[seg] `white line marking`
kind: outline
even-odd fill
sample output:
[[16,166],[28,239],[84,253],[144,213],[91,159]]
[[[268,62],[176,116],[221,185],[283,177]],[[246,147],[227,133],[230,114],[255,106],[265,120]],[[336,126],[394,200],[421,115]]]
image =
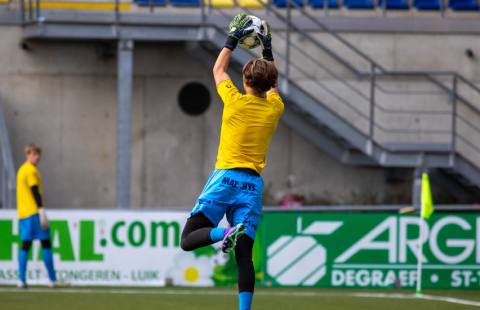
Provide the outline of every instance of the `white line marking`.
[[[33,293],[89,293],[100,294],[104,293],[113,294],[147,294],[170,295],[238,295],[236,291],[195,290],[156,290],[108,289],[52,289],[30,288],[26,290],[22,290],[14,288],[0,288],[0,293],[4,292],[13,293],[11,292],[26,293],[30,292]],[[353,293],[319,292],[310,292],[312,291],[301,292],[271,291],[273,292],[261,291],[255,293],[255,295],[266,296],[283,296],[336,297],[348,296],[351,297],[384,298],[397,299],[420,299],[441,301],[459,304],[475,306],[480,306],[480,302],[466,300],[454,298],[428,295],[404,294],[370,293]]]
[[332,266],[333,268],[344,269],[349,269],[353,268],[354,269],[356,268],[369,269],[416,269],[417,265],[397,265],[391,264],[393,265],[383,264],[385,265],[379,264],[333,264]]
[[445,297],[436,296],[424,295],[423,294],[419,296],[420,298],[434,300],[439,300],[453,303],[469,305],[476,306],[480,306],[480,302],[476,302],[465,300],[455,298]]
[[[388,264],[333,264],[332,267],[340,269],[353,268],[376,269],[416,269],[417,267],[416,265]],[[469,269],[480,269],[480,265],[422,265],[424,269],[454,269],[458,270]]]

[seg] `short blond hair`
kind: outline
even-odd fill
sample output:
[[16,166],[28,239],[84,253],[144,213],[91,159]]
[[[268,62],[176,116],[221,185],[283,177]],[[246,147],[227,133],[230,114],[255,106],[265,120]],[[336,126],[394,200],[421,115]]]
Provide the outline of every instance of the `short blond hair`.
[[33,143],[29,144],[25,147],[25,154],[28,155],[33,152],[34,153],[41,155],[42,151],[42,147],[37,144]]

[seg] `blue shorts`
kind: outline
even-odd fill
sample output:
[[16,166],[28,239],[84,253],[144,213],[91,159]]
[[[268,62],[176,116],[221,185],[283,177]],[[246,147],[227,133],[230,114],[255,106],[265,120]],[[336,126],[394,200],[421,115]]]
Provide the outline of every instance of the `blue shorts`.
[[43,240],[50,239],[50,229],[44,230],[40,227],[40,221],[39,214],[35,214],[27,218],[21,219],[19,220],[20,236],[22,241],[32,241],[36,239],[39,240]]
[[213,172],[189,217],[194,215],[200,211],[217,227],[225,214],[228,221],[231,226],[243,223],[247,229],[246,232],[254,241],[260,220],[262,205],[262,201],[263,179],[259,176],[235,170],[225,169],[220,169]]

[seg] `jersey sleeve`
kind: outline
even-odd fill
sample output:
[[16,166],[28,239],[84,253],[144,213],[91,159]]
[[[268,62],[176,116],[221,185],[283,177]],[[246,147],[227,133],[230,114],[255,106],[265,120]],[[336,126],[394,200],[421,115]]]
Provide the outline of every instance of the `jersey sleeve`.
[[278,112],[278,117],[280,118],[284,111],[284,104],[281,98],[277,93],[273,92],[272,92],[268,94],[267,99],[275,104],[275,106]]
[[32,187],[31,186],[31,190],[33,194],[34,198],[38,208],[39,208],[43,207],[43,203],[41,195],[39,191],[39,189],[37,185],[36,185]]
[[225,80],[220,83],[217,88],[218,93],[223,101],[225,106],[226,106],[236,101],[240,95],[240,94],[237,87],[235,87],[231,80]]
[[35,173],[36,172],[31,169],[30,168],[27,172],[26,170],[25,177],[27,186],[30,188],[34,186],[38,186],[39,185],[39,181]]

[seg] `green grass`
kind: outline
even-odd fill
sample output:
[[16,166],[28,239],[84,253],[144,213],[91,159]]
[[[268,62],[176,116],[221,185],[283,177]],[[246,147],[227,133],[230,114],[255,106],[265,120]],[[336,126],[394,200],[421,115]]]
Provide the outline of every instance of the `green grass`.
[[[238,299],[236,290],[229,288],[138,288],[74,287],[70,289],[49,290],[41,287],[36,287],[23,291],[19,291],[11,287],[0,286],[0,308],[7,310],[37,310],[41,309],[56,310],[111,310],[161,310],[165,309],[186,310],[215,310],[238,309]],[[414,295],[412,290],[371,290],[325,289],[257,288],[254,300],[253,309],[270,310],[302,310],[317,309],[340,310],[370,310],[374,309],[411,310],[433,309],[438,310],[446,309],[451,310],[480,308],[477,306],[465,305],[436,300],[398,298],[359,297],[350,296],[355,293],[390,294]],[[440,296],[480,302],[480,295],[478,291],[455,291],[427,290],[422,293],[434,296]],[[293,294],[305,294],[300,296]]]

